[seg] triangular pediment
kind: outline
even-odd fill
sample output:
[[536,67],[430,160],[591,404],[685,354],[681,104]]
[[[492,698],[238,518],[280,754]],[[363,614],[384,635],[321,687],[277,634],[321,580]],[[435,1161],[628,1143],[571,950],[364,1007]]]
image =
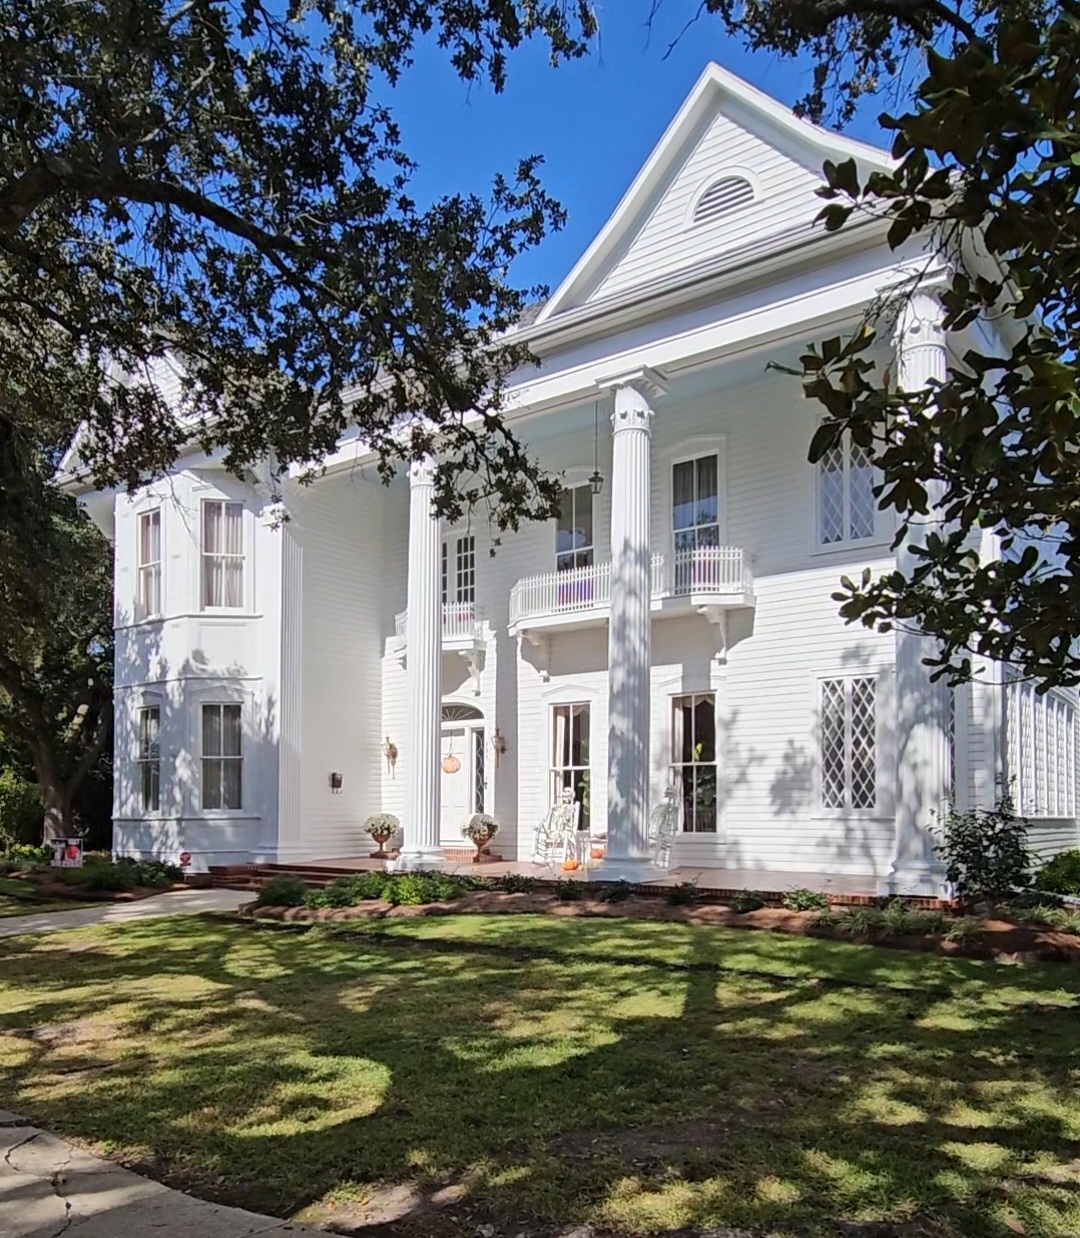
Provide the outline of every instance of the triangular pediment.
[[800,120],[786,107],[714,64],[710,63],[604,228],[541,312],[541,321],[585,304],[609,300],[685,271],[689,276],[709,262],[810,227],[824,204],[815,192],[823,182],[822,163],[855,158],[864,170],[891,166],[886,153]]

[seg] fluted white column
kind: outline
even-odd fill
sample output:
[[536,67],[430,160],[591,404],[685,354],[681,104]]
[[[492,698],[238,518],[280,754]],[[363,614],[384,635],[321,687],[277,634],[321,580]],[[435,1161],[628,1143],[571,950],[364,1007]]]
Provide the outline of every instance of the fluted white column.
[[434,463],[427,458],[409,467],[410,503],[406,638],[406,730],[403,747],[406,769],[405,807],[403,824],[404,842],[396,867],[400,869],[429,869],[443,867],[440,833],[441,676],[442,654],[440,563],[441,522],[434,509]]
[[[936,652],[937,642],[915,631],[895,630],[897,792],[894,858],[886,885],[891,893],[939,893],[942,873],[933,852],[932,815],[943,810],[948,792],[948,688],[943,682],[931,683],[925,660]],[[906,303],[897,323],[896,338],[899,389],[915,392],[946,376],[947,354],[942,308],[936,297],[919,291]],[[914,552],[938,523],[940,486],[932,482],[929,516],[913,528],[897,552],[897,569],[908,577],[920,561]]]
[[611,504],[611,567],[608,678],[608,732],[607,856],[598,876],[603,879],[624,878],[632,880],[648,878],[652,865],[648,842],[649,794],[651,579],[650,497],[651,477],[651,396],[660,390],[656,376],[643,372],[610,383],[614,393]]

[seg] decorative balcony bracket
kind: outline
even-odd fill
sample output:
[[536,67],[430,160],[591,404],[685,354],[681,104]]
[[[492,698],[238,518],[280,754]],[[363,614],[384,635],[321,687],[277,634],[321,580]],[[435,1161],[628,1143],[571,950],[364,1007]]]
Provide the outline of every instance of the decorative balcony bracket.
[[519,659],[521,656],[523,643],[528,643],[535,651],[533,662],[540,676],[542,682],[547,683],[550,679],[550,637],[542,632],[527,629],[518,632],[518,641]]
[[698,611],[714,626],[716,647],[712,660],[714,666],[719,667],[726,665],[728,653],[728,612],[726,608],[714,606],[701,606]]

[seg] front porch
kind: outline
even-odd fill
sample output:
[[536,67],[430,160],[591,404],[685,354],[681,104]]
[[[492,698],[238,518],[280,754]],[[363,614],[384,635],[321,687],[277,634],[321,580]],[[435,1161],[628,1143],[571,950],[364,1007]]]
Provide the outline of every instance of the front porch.
[[[678,866],[650,880],[640,888],[664,890],[687,882],[693,882],[702,896],[717,899],[729,898],[744,890],[752,890],[781,897],[792,889],[808,889],[823,893],[838,902],[868,902],[877,899],[877,879],[872,876],[793,870],[771,870]],[[298,863],[248,866],[211,870],[216,884],[226,885],[253,878],[258,879],[286,873],[298,876],[310,884],[325,884],[337,877],[363,871],[382,871],[386,862],[366,856],[343,856]],[[539,882],[604,880],[603,862],[596,863],[590,868],[571,871],[532,862],[494,860],[478,865],[451,857],[446,860],[444,871],[454,875],[469,875],[498,878],[511,874],[529,877]]]

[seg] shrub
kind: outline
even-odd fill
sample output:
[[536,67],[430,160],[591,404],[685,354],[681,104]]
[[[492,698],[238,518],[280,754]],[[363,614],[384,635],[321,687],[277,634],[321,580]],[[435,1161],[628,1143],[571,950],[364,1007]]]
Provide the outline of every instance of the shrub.
[[136,885],[146,887],[165,887],[183,880],[183,869],[176,865],[156,860],[141,860],[132,863]]
[[534,879],[526,875],[509,872],[497,879],[496,885],[498,889],[505,893],[531,893],[535,888],[536,883]]
[[136,865],[132,863],[114,862],[108,859],[100,859],[96,857],[85,857],[83,869],[55,869],[55,875],[66,884],[79,887],[91,892],[119,892],[133,888],[139,884]]
[[362,899],[356,888],[356,879],[350,876],[335,878],[324,889],[312,888],[307,891],[305,897],[305,905],[311,908],[341,908],[353,906]]
[[1015,816],[1011,799],[1005,794],[993,809],[973,809],[964,813],[951,808],[935,822],[934,831],[939,837],[933,848],[946,865],[946,878],[962,899],[984,899],[992,908],[1006,900],[1011,892],[1026,885],[1031,859],[1027,846],[1027,821]]
[[787,892],[784,896],[782,905],[788,910],[797,911],[824,911],[829,909],[830,904],[828,898],[825,894],[806,888],[796,888]]
[[937,935],[942,933],[946,926],[946,915],[941,909],[930,909],[926,910],[914,910],[907,913],[907,932],[911,935]]
[[757,891],[749,890],[744,890],[734,895],[729,906],[738,914],[744,914],[758,910],[766,906],[767,902],[766,898]]
[[45,848],[23,843],[12,843],[5,848],[0,848],[0,855],[7,864],[14,868],[48,865],[51,860],[51,852]]
[[944,936],[946,940],[962,947],[970,946],[977,940],[982,932],[983,921],[976,917],[960,917],[951,921],[946,930]]
[[693,904],[697,901],[698,895],[696,883],[691,881],[681,883],[669,888],[666,895],[667,903],[672,906]]
[[819,910],[811,918],[808,924],[809,931],[817,935],[828,936],[834,935],[837,931],[840,918],[839,914],[831,910]]
[[304,904],[308,888],[302,880],[297,877],[283,874],[272,878],[259,890],[255,901],[257,906],[300,906]]
[[393,905],[421,905],[437,901],[442,901],[456,897],[459,892],[457,885],[451,877],[437,872],[409,872],[392,875],[384,888],[383,898]]
[[390,836],[397,832],[400,825],[399,819],[391,813],[376,813],[369,816],[362,824],[362,830],[373,837],[377,834],[381,837],[385,835]]
[[1033,884],[1037,889],[1058,894],[1080,895],[1080,849],[1073,848],[1060,852],[1042,866],[1035,877]]
[[340,879],[349,882],[354,893],[355,901],[364,901],[381,900],[392,882],[392,877],[384,872],[378,871],[367,871],[348,878]]
[[840,911],[835,920],[835,930],[838,934],[858,938],[868,938],[880,933],[885,926],[885,915],[880,909],[873,907],[847,907]]
[[499,832],[500,826],[495,818],[483,813],[474,813],[464,824],[461,831],[462,837],[470,840],[475,843],[491,839]]
[[633,893],[633,887],[631,883],[625,880],[619,880],[603,886],[599,892],[598,897],[600,901],[613,903],[626,900]]
[[554,885],[554,893],[557,900],[564,901],[577,901],[583,899],[585,892],[585,883],[568,879],[558,879]]
[[1054,909],[1049,912],[1048,924],[1058,931],[1073,935],[1080,935],[1080,910],[1070,909]]
[[0,852],[7,854],[17,845],[27,845],[42,835],[43,803],[40,788],[10,767],[2,767],[0,771]]

